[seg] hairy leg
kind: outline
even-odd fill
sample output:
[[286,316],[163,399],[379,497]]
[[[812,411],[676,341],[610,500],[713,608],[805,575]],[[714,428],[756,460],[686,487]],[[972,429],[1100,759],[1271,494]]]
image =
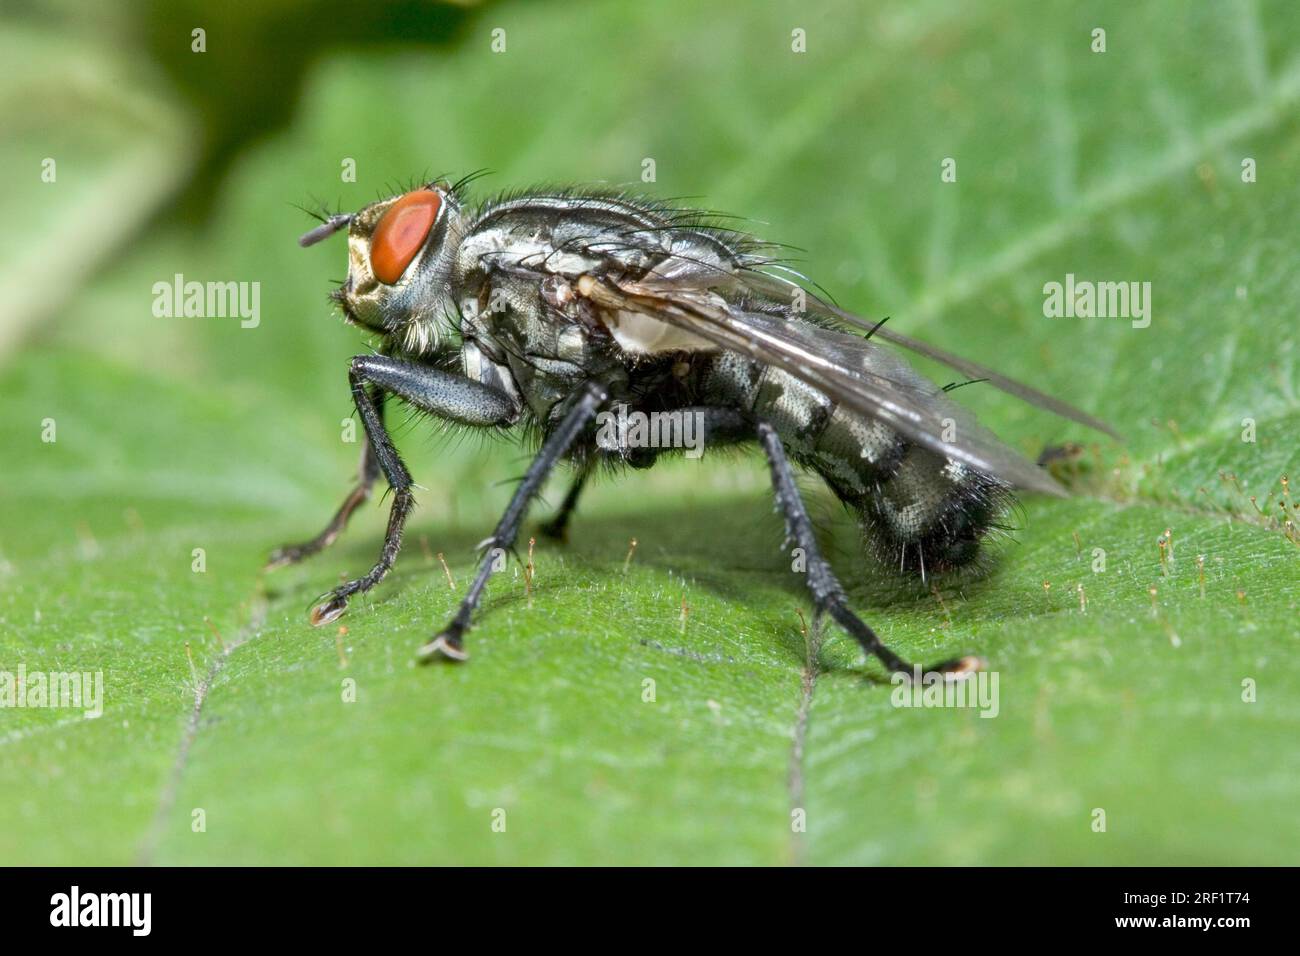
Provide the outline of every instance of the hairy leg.
[[606,390],[600,384],[590,383],[578,393],[576,399],[547,439],[526,472],[492,535],[481,546],[485,552],[476,575],[456,613],[446,627],[419,651],[419,657],[426,661],[440,657],[457,661],[465,660],[468,656],[463,647],[463,636],[479,603],[493,569],[493,551],[510,549],[513,545],[529,504],[553,469],[584,430],[588,427],[607,398]]
[[352,394],[378,465],[394,493],[387,529],[379,557],[368,574],[340,585],[327,593],[311,612],[311,622],[318,627],[339,617],[346,609],[350,596],[370,590],[387,575],[399,550],[405,522],[414,504],[410,474],[397,452],[384,425],[376,402],[371,398],[371,389],[397,396],[422,410],[457,423],[486,427],[513,424],[519,412],[507,394],[471,380],[434,368],[383,356],[358,356],[352,360],[349,372]]
[[589,462],[581,466],[569,488],[556,515],[539,526],[539,531],[546,536],[555,540],[562,541],[567,540],[567,527],[582,491],[594,467],[593,463]]
[[[324,529],[315,537],[302,543],[278,547],[269,557],[265,568],[269,570],[299,562],[323,550],[332,544],[345,528],[353,512],[370,497],[374,483],[380,473],[380,466],[371,443],[368,439],[363,443],[357,483]],[[381,423],[383,419],[384,393],[378,389],[371,389],[370,394]]]
[[[753,421],[734,409],[708,406],[690,406],[681,410],[681,414],[699,416],[701,447],[706,448],[753,440],[755,436]],[[556,515],[538,528],[547,537],[562,541],[567,538],[567,527],[583,489],[595,466],[594,461],[587,461],[581,468],[575,477]]]
[[[806,554],[807,581],[817,615],[827,614],[860,643],[866,652],[875,656],[891,671],[914,675],[918,670],[890,650],[867,624],[849,609],[843,588],[821,553],[815,538],[814,529],[797,488],[794,475],[777,432],[771,425],[761,422],[757,426],[758,439],[768,457],[776,501],[783,514],[788,535]],[[924,669],[922,673],[940,673],[957,678],[981,669],[979,658],[961,656]]]

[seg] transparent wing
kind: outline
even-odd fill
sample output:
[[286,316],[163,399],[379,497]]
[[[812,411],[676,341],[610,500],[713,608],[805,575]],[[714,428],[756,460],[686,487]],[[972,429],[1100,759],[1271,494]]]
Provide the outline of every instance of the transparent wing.
[[762,303],[732,302],[713,290],[726,283],[714,272],[694,283],[683,275],[651,274],[639,281],[618,282],[585,274],[578,280],[578,291],[602,308],[639,313],[691,333],[722,348],[781,369],[823,392],[827,397],[867,417],[878,420],[910,440],[945,457],[963,463],[1017,487],[1062,496],[1066,493],[1047,473],[998,440],[961,407],[948,400],[941,390],[917,374],[900,357],[859,337],[789,322],[785,317],[761,310]]
[[[1028,403],[1122,440],[1122,436],[1109,424],[1054,397],[1005,376],[989,368],[898,332],[878,322],[872,322],[837,307],[812,294],[807,292],[807,311],[872,333],[880,338],[953,368],[972,378],[984,380],[995,387]],[[800,287],[785,279],[762,272],[751,271],[735,278],[734,284],[775,300],[789,302],[793,290]]]

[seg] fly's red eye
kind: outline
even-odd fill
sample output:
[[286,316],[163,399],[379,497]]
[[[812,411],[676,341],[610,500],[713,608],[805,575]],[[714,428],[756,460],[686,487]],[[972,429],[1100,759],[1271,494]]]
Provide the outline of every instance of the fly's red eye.
[[435,221],[442,201],[439,194],[431,190],[417,190],[402,196],[384,213],[373,234],[370,246],[370,261],[374,275],[382,283],[391,285],[398,281],[425,241]]

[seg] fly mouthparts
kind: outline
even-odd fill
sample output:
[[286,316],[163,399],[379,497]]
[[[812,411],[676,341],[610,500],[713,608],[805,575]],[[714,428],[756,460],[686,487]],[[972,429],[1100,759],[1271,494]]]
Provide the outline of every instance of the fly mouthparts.
[[319,225],[301,236],[299,240],[299,245],[304,248],[315,244],[330,236],[349,225],[353,218],[352,214],[340,214],[331,216]]

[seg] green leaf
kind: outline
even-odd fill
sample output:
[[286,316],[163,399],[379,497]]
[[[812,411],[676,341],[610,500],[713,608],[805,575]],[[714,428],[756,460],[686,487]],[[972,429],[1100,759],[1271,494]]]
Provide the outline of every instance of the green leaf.
[[[946,6],[897,3],[865,15],[856,3],[592,5],[575,17],[564,7],[515,3],[482,11],[448,52],[336,48],[317,63],[295,123],[235,162],[204,228],[167,218],[134,239],[0,374],[5,475],[0,485],[0,671],[103,671],[104,715],[89,721],[73,708],[0,710],[0,858],[35,863],[1295,863],[1298,557],[1295,502],[1282,477],[1298,473],[1294,303],[1299,299],[1300,17],[1282,3]],[[1115,422],[1129,441],[1117,447],[977,385],[956,396],[1027,455],[1072,440],[1087,447],[1063,472],[1076,498],[1025,501],[985,573],[923,587],[868,563],[834,501],[806,483],[856,607],[899,653],[920,661],[978,652],[998,676],[998,711],[898,707],[883,671],[837,629],[802,631],[809,609],[755,456],[674,463],[593,486],[564,546],[537,542],[531,588],[516,565],[494,579],[464,666],[416,667],[412,653],[449,615],[528,455],[514,444],[446,440],[417,418],[398,437],[422,491],[397,571],[334,626],[312,630],[305,617],[313,597],[374,560],[387,502],[372,502],[333,549],[303,566],[260,574],[268,550],[317,531],[350,487],[358,446],[344,441],[347,357],[366,347],[332,315],[322,293],[346,268],[340,242],[296,248],[307,221],[290,205],[319,195],[352,209],[412,175],[493,167],[493,188],[557,180],[639,182],[645,157],[656,161],[651,191],[754,217],[762,235],[803,247],[804,268],[845,306],[1032,383]],[[261,322],[153,317],[152,285],[174,277],[261,282]],[[1151,323],[1044,316],[1044,285],[1078,280],[1151,282]],[[32,176],[15,180],[24,209],[55,201]],[[358,183],[338,181],[343,159],[357,160]],[[28,132],[10,149],[45,155]],[[507,52],[490,52],[494,27],[506,29]],[[792,29],[806,30],[807,53],[791,52]],[[956,159],[957,182],[941,182],[943,159]],[[1106,29],[1107,52],[1091,52],[1095,27]]]

